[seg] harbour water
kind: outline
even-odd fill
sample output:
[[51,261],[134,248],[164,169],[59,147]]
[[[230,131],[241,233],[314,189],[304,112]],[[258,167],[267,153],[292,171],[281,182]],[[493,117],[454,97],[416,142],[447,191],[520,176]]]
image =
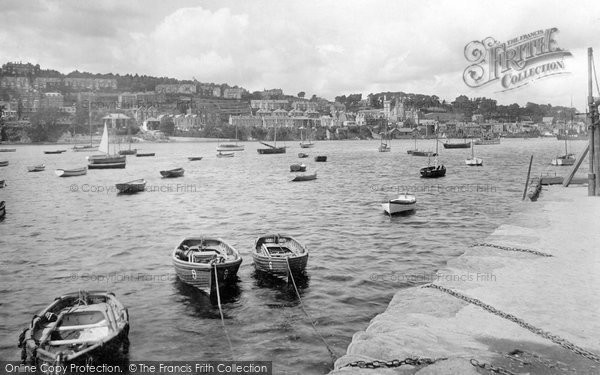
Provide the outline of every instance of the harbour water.
[[[17,152],[0,154],[0,160],[9,160],[9,167],[0,168],[0,177],[8,185],[0,191],[0,199],[7,202],[7,218],[0,223],[0,358],[18,360],[17,338],[32,316],[59,295],[76,290],[111,290],[131,314],[130,360],[229,360],[233,357],[221,323],[218,307],[206,296],[177,281],[169,255],[182,237],[201,234],[221,237],[239,250],[244,258],[236,285],[221,294],[226,331],[231,339],[234,360],[270,360],[276,374],[323,374],[332,369],[331,357],[301,309],[294,289],[283,282],[258,279],[254,274],[250,251],[257,236],[264,233],[288,233],[309,247],[308,279],[299,286],[304,307],[315,321],[317,328],[339,357],[344,354],[354,332],[364,329],[371,318],[383,311],[397,289],[433,281],[433,273],[471,244],[481,240],[522,207],[521,197],[530,154],[535,154],[532,175],[548,172],[566,175],[569,168],[550,167],[550,160],[563,150],[563,143],[553,139],[504,139],[500,145],[476,146],[476,155],[484,159],[484,167],[467,167],[463,160],[471,155],[469,149],[440,150],[440,160],[449,170],[442,179],[420,179],[419,168],[427,165],[427,158],[409,156],[405,150],[414,148],[413,140],[393,141],[391,153],[377,153],[378,141],[345,141],[317,142],[314,149],[300,149],[297,142],[288,142],[288,152],[281,155],[257,155],[258,143],[246,143],[246,150],[231,158],[216,158],[215,143],[137,144],[141,152],[155,152],[157,156],[145,158],[128,157],[126,170],[93,170],[81,177],[57,178],[53,169],[85,166],[85,153],[68,152],[57,155],[43,155],[44,150],[67,148],[62,146],[13,146]],[[384,215],[379,201],[406,191],[417,195],[417,212],[391,218]],[[316,181],[292,183],[288,165],[302,161],[319,174]],[[113,184],[140,178],[147,179],[147,191],[134,195],[118,196]],[[185,167],[184,178],[162,179],[158,170]],[[26,166],[46,163],[46,171],[28,174]],[[421,140],[419,149],[435,149],[434,140]],[[581,152],[586,142],[572,142],[573,152]],[[314,163],[315,155],[328,155],[327,163]],[[309,152],[310,159],[297,159],[297,152]],[[201,161],[188,161],[187,156],[204,155]]]

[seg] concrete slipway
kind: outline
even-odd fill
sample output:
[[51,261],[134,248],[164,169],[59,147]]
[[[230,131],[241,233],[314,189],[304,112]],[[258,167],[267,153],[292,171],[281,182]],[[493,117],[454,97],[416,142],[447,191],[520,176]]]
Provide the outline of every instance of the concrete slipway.
[[[357,332],[343,357],[338,359],[331,374],[475,374],[500,373],[511,374],[600,374],[600,197],[587,197],[587,187],[553,187],[544,188],[538,202],[524,202],[528,207],[492,233],[484,242],[489,245],[472,247],[465,243],[466,253],[447,263],[447,268],[440,270],[433,283],[446,289],[415,287],[396,292],[386,311],[375,317],[364,332]],[[371,367],[373,361],[403,360],[412,357],[435,359],[445,358],[434,363],[415,366],[405,364],[398,367],[360,368],[347,365],[361,360]]]

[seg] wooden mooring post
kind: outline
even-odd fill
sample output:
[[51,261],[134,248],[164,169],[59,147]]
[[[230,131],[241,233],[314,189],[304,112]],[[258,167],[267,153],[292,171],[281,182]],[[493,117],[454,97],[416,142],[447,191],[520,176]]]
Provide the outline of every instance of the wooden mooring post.
[[588,117],[589,125],[588,129],[589,139],[589,161],[588,184],[588,196],[600,196],[600,131],[598,111],[598,105],[600,102],[595,102],[593,95],[593,88],[592,84],[593,80],[592,71],[595,73],[593,58],[593,49],[588,47]]

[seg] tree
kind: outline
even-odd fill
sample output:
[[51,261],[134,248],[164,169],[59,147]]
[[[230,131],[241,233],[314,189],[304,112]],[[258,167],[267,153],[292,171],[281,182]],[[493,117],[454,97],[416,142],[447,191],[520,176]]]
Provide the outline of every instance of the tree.
[[170,136],[174,134],[175,129],[175,125],[172,117],[164,116],[160,121],[159,130],[165,134],[165,135]]
[[64,132],[68,129],[69,125],[59,122],[62,115],[57,108],[44,108],[34,113],[30,118],[31,126],[28,132],[28,135],[33,142],[57,141]]
[[299,98],[304,98],[306,94],[304,91],[299,92],[297,95]]

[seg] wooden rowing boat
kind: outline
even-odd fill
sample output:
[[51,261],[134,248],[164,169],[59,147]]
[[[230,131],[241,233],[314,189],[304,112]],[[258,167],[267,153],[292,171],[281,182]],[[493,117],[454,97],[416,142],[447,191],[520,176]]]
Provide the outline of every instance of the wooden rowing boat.
[[160,174],[165,178],[171,178],[180,177],[184,175],[184,169],[182,168],[175,168],[177,169],[166,170],[160,171]]
[[[242,262],[242,258],[237,250],[220,238],[204,237],[187,237],[181,241],[179,245],[173,250],[172,257],[172,262],[178,277],[181,281],[197,288],[210,294],[217,284],[220,286],[237,281],[237,272]],[[217,276],[215,284],[215,270]]]
[[31,172],[40,172],[45,170],[45,166],[44,164],[40,164],[40,165],[31,166],[27,167],[28,171]]
[[202,157],[200,156],[196,157],[188,157],[188,160],[191,161],[197,161],[202,159]]
[[96,164],[92,163],[88,164],[88,169],[122,169],[126,167],[126,162],[124,161],[122,162],[106,163],[102,163]]
[[0,201],[0,219],[2,219],[4,218],[6,214],[5,201]]
[[82,167],[80,168],[67,170],[63,169],[59,169],[55,170],[55,174],[59,177],[66,177],[79,176],[87,174],[87,167]]
[[294,177],[295,178],[290,181],[294,182],[305,181],[309,181],[317,179],[317,174],[316,172],[310,175],[298,175]]
[[406,194],[401,194],[397,198],[388,200],[382,203],[382,207],[385,213],[391,216],[398,213],[415,210],[416,206],[416,198],[414,195]]
[[138,153],[137,152],[136,157],[150,157],[155,156],[155,153]]
[[327,160],[327,156],[316,156],[314,160],[316,161],[314,162],[326,162]]
[[259,237],[256,241],[252,254],[254,264],[256,271],[278,276],[289,276],[290,271],[294,277],[304,274],[308,259],[308,250],[294,238],[286,235],[273,234]]
[[304,164],[293,164],[291,165],[290,166],[290,172],[305,172],[306,170],[306,165]]
[[57,298],[47,307],[33,317],[29,327],[22,332],[19,338],[19,346],[22,350],[22,358],[24,362],[28,362],[33,364],[48,363],[64,365],[74,363],[93,363],[94,359],[115,358],[118,353],[127,354],[129,347],[129,316],[128,311],[115,297],[112,293],[98,291],[84,292],[80,291],[67,294]]
[[4,167],[9,165],[9,161],[0,161],[0,167]]
[[44,151],[44,154],[60,154],[66,152],[66,150],[53,150],[49,151]]
[[136,193],[142,191],[144,191],[146,185],[146,181],[143,179],[137,179],[139,180],[135,180],[124,183],[120,183],[116,184],[116,188],[119,192],[120,193],[127,194],[131,194]]

